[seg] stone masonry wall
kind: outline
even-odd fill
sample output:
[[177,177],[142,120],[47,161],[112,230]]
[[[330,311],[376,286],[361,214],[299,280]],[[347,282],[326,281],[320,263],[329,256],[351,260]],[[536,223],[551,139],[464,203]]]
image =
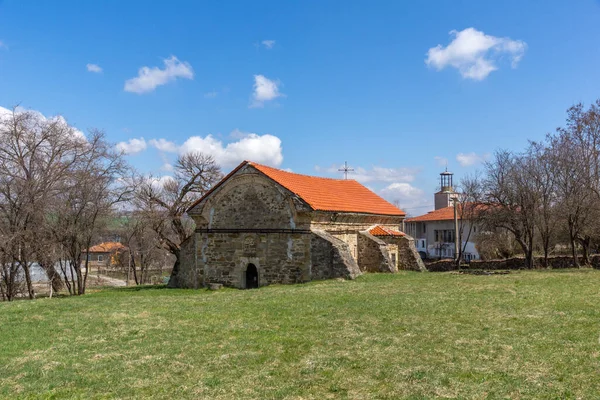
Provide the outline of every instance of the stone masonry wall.
[[[254,264],[258,271],[260,286],[276,283],[298,283],[310,280],[310,255],[311,235],[304,233],[241,233],[197,233],[198,240],[197,253],[197,269],[202,272],[197,275],[199,280],[198,287],[205,286],[211,283],[220,283],[226,286],[245,288],[245,273],[249,264]],[[194,283],[193,262],[187,263],[180,274],[185,283],[182,287],[193,287]]]
[[[186,241],[182,247],[180,272],[173,280],[173,286],[190,288],[206,286],[210,283],[220,283],[227,286],[246,288],[246,271],[250,263],[257,267],[259,286],[277,283],[295,283],[318,279],[341,277],[352,279],[360,274],[361,270],[377,272],[392,272],[397,269],[392,264],[385,243],[367,233],[359,234],[359,230],[364,230],[376,223],[398,229],[402,216],[383,216],[347,213],[315,212],[300,198],[274,182],[248,164],[239,170],[192,209],[189,213],[196,223],[197,229],[193,239]],[[365,266],[359,267],[361,258]]]
[[339,277],[348,279],[352,279],[361,274],[361,272],[354,258],[351,254],[348,244],[323,231],[313,230],[311,240],[311,275],[313,280],[329,279]]
[[171,276],[169,281],[168,286],[172,288],[197,288],[202,286],[202,276],[201,278],[202,270],[195,269],[195,247],[196,235],[194,235],[182,243],[180,251],[180,259],[179,274]]
[[[461,269],[476,270],[516,270],[527,269],[526,260],[522,257],[513,257],[513,258],[494,260],[474,260],[467,264],[461,266]],[[574,268],[572,257],[568,256],[553,256],[548,258],[548,269],[557,269]],[[435,272],[453,271],[457,269],[454,260],[442,260],[430,263],[426,266],[428,271]],[[600,255],[595,255],[590,257],[591,266],[594,268],[600,268]],[[543,257],[534,257],[534,268],[539,269],[546,268],[543,264],[544,260]],[[580,259],[581,266],[584,260]]]
[[363,231],[358,233],[358,259],[357,259],[360,270],[364,272],[396,272],[396,268],[393,264],[388,251],[386,243],[365,231]]
[[398,270],[427,271],[427,270],[415,246],[413,238],[407,235],[403,236],[383,236],[378,238],[387,243],[389,246],[396,245],[398,249]]

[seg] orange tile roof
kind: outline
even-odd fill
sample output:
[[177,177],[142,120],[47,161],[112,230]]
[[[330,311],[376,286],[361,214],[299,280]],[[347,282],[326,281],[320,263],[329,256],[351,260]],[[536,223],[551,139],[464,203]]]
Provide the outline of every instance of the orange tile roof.
[[405,233],[395,230],[378,225],[367,231],[372,235],[375,236],[405,236]]
[[193,208],[245,165],[250,165],[301,198],[315,210],[323,211],[348,212],[396,216],[406,216],[405,212],[396,207],[356,181],[335,179],[303,175],[285,171],[248,161],[244,161],[190,207],[190,211]]
[[127,247],[120,243],[116,242],[106,242],[90,247],[89,252],[108,253],[119,250],[125,250],[128,248]]
[[409,223],[410,222],[418,222],[433,221],[454,220],[454,207],[452,206],[447,207],[432,211],[420,216],[415,217],[406,219],[405,222]]
[[[443,208],[429,212],[423,215],[406,219],[405,222],[409,223],[414,222],[438,221],[453,220],[454,218],[454,208],[452,205],[447,207]],[[485,210],[485,209],[490,206],[479,203],[478,204],[472,203],[464,203],[470,205],[466,208],[466,212],[472,213],[481,211]],[[461,212],[460,212],[462,204],[458,204],[457,207],[458,214],[457,217],[460,221],[461,217]],[[472,207],[470,211],[468,207]]]
[[311,206],[314,210],[364,213],[386,215],[404,216],[405,213],[364,186],[354,180],[343,180],[311,176],[288,172],[252,162],[247,162],[252,166],[300,197]]

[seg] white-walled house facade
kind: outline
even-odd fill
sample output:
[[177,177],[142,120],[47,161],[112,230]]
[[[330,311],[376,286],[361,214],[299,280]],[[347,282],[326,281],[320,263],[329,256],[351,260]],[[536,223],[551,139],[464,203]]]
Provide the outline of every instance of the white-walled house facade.
[[[455,250],[454,252],[455,241],[454,206],[448,206],[414,218],[409,218],[405,220],[405,232],[414,238],[416,247],[422,258],[436,259],[445,258],[455,258]],[[477,235],[478,227],[475,225],[471,226],[470,222],[466,221],[459,222],[459,230],[461,225],[463,230],[463,241],[460,245],[464,247],[463,259],[468,262],[472,260],[478,260],[480,257],[473,239]],[[466,240],[469,235],[470,230],[470,238]]]
[[[455,236],[454,207],[453,202],[458,196],[453,187],[453,176],[451,172],[445,171],[440,174],[440,191],[434,194],[435,210],[419,216],[406,219],[404,229],[407,234],[414,238],[416,247],[422,258],[434,259],[449,258],[455,258]],[[464,248],[463,259],[468,262],[472,260],[481,259],[473,239],[477,234],[478,227],[467,221],[459,221],[459,231],[462,226],[462,239],[461,248]]]

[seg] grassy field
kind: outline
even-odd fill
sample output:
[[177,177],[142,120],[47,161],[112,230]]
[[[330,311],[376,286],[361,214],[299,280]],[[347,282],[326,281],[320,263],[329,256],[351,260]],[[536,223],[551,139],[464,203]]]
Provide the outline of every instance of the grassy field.
[[516,272],[508,275],[476,276],[439,273],[370,274],[353,281],[329,281],[290,286],[275,286],[248,291],[226,289],[215,292],[156,288],[103,290],[80,298],[45,299],[0,304],[0,398],[108,398],[325,399],[330,398],[379,399],[447,397],[452,398],[596,398],[600,392],[600,271],[588,270]]

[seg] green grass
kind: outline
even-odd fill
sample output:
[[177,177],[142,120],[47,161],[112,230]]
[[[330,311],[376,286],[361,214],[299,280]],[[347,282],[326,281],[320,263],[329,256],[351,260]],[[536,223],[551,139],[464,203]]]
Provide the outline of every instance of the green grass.
[[566,270],[560,271],[531,271],[492,276],[476,276],[439,273],[368,274],[353,281],[325,281],[301,285],[268,287],[249,291],[227,289],[215,292],[157,288],[129,289],[107,289],[78,298],[45,299],[0,304],[0,398],[106,398],[319,399],[336,398],[363,399],[432,398],[595,398],[600,392],[600,270]]

